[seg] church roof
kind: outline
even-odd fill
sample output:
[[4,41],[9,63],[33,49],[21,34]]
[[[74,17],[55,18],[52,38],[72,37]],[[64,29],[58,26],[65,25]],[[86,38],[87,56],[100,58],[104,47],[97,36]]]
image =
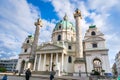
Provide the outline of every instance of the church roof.
[[67,15],[65,15],[63,19],[64,20],[59,21],[56,25],[53,31],[55,31],[61,29],[66,29],[64,30],[70,29],[74,31],[75,31],[75,28],[72,23],[68,21]]
[[88,27],[90,28],[96,28],[96,25],[92,25],[90,26]]
[[34,38],[34,36],[32,35],[28,35],[28,38]]

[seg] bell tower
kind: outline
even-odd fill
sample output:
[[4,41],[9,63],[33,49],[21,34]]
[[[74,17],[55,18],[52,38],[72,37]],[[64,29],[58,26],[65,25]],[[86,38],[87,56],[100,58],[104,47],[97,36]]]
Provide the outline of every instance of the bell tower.
[[32,35],[28,35],[28,36],[25,40],[22,46],[22,53],[26,54],[30,54],[31,48],[32,43],[34,38]]
[[22,45],[20,54],[19,55],[18,64],[17,62],[16,70],[17,70],[22,73],[23,71],[24,73],[24,70],[28,68],[28,63],[30,55],[31,50],[31,46],[33,42],[34,38],[32,35],[28,35],[28,36],[25,40]]

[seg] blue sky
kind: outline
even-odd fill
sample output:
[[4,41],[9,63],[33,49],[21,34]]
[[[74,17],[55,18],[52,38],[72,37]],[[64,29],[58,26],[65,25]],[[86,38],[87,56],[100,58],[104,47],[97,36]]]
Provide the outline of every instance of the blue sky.
[[27,35],[34,34],[35,28],[34,23],[39,17],[42,18],[43,22],[43,26],[40,32],[39,43],[42,42],[50,41],[53,28],[54,28],[56,23],[63,18],[66,12],[70,21],[74,23],[75,22],[73,16],[73,14],[76,8],[78,8],[81,10],[83,19],[81,24],[83,28],[83,34],[85,34],[85,31],[88,29],[89,25],[94,24],[105,34],[106,41],[106,45],[109,50],[109,55],[111,66],[114,61],[115,56],[118,52],[120,49],[120,24],[120,8],[119,10],[120,5],[120,1],[118,0],[74,0],[6,0],[1,0],[0,3],[0,58],[17,58],[21,50],[21,46],[27,36]]

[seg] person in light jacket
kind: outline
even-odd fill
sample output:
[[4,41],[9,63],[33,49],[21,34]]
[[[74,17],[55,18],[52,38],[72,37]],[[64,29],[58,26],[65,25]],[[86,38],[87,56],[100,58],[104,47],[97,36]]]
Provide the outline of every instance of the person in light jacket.
[[7,75],[5,74],[2,79],[3,80],[7,80]]

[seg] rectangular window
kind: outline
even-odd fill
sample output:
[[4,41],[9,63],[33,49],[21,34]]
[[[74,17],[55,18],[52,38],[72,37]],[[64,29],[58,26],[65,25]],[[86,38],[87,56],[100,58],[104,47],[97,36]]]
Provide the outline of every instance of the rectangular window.
[[68,49],[72,49],[72,47],[70,46],[68,46]]
[[97,48],[97,43],[93,43],[92,46],[93,48]]

